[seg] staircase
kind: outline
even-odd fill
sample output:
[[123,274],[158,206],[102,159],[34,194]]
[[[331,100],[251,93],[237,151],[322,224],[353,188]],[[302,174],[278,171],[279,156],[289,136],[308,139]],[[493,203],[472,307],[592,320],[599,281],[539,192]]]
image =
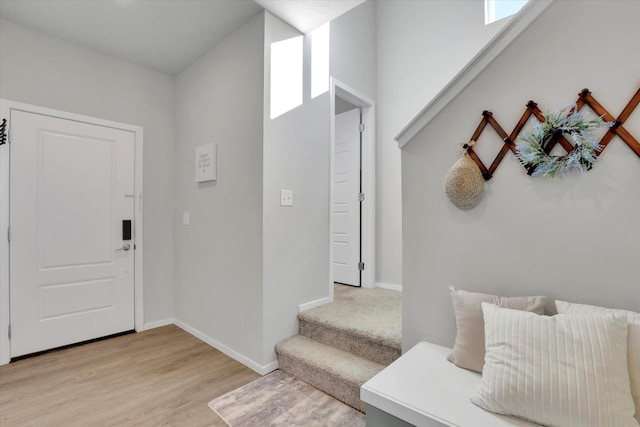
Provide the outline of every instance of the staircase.
[[389,290],[356,288],[335,284],[334,302],[298,314],[299,334],[282,341],[276,345],[279,368],[364,413],[364,403],[359,398],[360,386],[401,355],[401,293]]

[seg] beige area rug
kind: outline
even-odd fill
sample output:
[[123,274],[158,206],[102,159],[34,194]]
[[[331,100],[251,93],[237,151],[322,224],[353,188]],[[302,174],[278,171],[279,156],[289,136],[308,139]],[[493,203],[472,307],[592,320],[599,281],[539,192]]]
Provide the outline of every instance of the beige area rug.
[[228,424],[232,427],[265,426],[300,426],[309,427],[316,426],[365,427],[364,415],[330,396],[299,380],[277,369],[276,371],[240,388],[226,394],[210,402],[209,407],[214,411]]

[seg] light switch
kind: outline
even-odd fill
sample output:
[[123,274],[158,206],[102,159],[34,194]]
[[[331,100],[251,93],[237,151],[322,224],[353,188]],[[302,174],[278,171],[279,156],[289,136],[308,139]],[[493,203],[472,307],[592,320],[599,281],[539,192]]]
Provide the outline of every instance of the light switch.
[[190,213],[188,212],[183,212],[183,225],[187,226],[190,225]]
[[293,204],[293,192],[292,190],[288,190],[282,189],[281,192],[281,200],[280,205],[283,206],[292,206]]

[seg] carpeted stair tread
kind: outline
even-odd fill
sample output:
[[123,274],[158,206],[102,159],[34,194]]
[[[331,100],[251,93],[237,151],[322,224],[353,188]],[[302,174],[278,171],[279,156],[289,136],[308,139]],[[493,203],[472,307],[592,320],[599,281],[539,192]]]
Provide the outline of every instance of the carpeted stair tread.
[[385,366],[327,345],[306,337],[300,335],[296,335],[285,340],[277,344],[276,351],[279,354],[283,354],[296,359],[303,359],[305,363],[325,372],[327,374],[336,376],[353,385],[360,386],[381,371]]
[[325,344],[383,365],[388,365],[400,357],[401,353],[400,349],[388,346],[381,342],[372,340],[371,337],[365,337],[354,335],[346,331],[332,328],[322,324],[299,319],[299,334]]
[[276,350],[279,368],[286,372],[362,412],[365,410],[365,404],[360,398],[360,387],[401,355],[401,293],[383,289],[366,289],[335,285],[334,302],[298,314],[300,334],[287,339],[276,345]]
[[384,368],[384,366],[367,359],[362,358],[300,335],[297,335],[283,341],[276,345],[279,368],[283,371],[347,404],[361,412],[365,413],[365,404],[360,398],[360,387]]
[[349,335],[395,349],[400,352],[402,347],[401,332],[401,293],[395,291],[383,289],[370,289],[354,288],[344,292],[331,303],[300,313],[298,317],[300,321],[321,326],[343,334]]

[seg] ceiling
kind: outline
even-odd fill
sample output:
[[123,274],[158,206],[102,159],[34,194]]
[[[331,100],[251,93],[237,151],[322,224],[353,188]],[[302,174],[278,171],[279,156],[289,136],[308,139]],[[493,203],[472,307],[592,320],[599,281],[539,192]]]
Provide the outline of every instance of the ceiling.
[[344,13],[364,0],[146,0],[0,0],[0,18],[10,21],[46,34],[56,37],[171,75],[177,74],[240,26],[265,8],[301,31],[307,32]]
[[254,0],[254,1],[273,14],[277,16],[303,33],[307,33],[329,21],[341,15],[347,11],[364,2],[366,0]]

